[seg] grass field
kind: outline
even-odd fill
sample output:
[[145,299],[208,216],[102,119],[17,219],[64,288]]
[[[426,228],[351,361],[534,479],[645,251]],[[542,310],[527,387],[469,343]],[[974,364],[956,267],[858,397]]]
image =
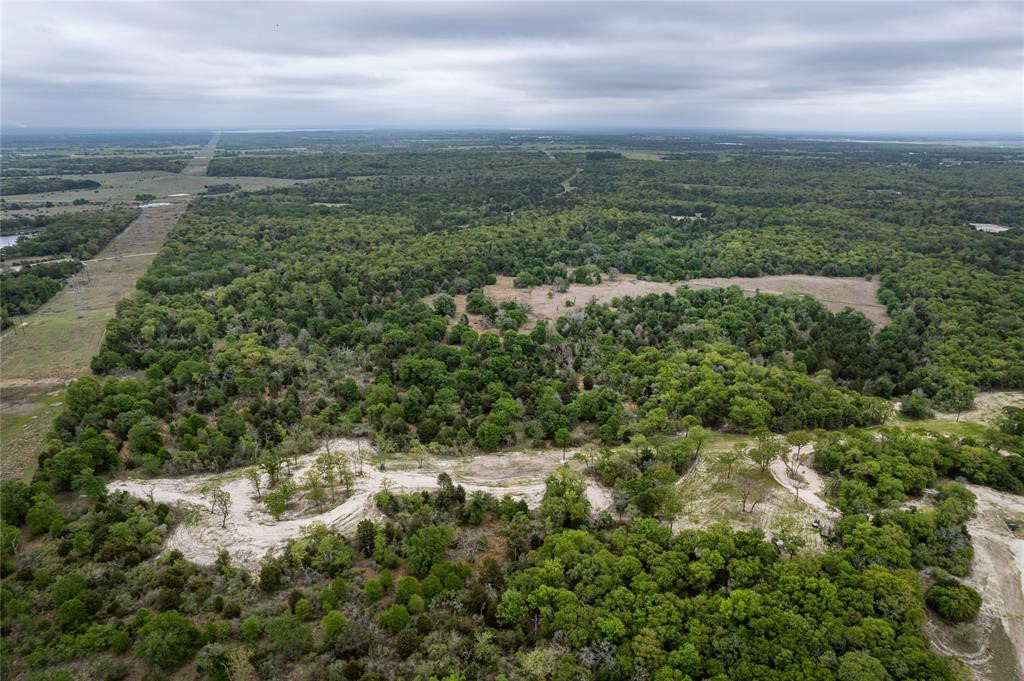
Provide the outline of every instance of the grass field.
[[64,387],[62,382],[53,383],[44,382],[36,384],[3,388],[0,415],[0,481],[20,478],[27,479],[34,471],[44,439],[61,404]]
[[101,345],[107,322],[115,315],[117,302],[131,294],[139,277],[145,272],[168,233],[187,206],[187,197],[167,201],[169,205],[146,209],[94,259],[86,262],[77,286],[66,286],[37,311],[16,320],[16,327],[0,336],[0,414],[2,433],[0,439],[0,479],[31,476],[46,432],[67,382],[89,372],[89,363]]
[[[159,171],[134,171],[128,172],[61,176],[72,179],[91,179],[101,183],[100,188],[4,196],[9,203],[39,203],[70,204],[76,199],[86,199],[92,202],[123,201],[133,201],[137,194],[152,194],[158,197],[166,197],[173,194],[197,194],[203,192],[206,185],[229,183],[238,185],[244,190],[257,189],[295,184],[296,180],[258,177],[211,177],[195,174],[178,174]],[[13,215],[22,211],[11,211]],[[28,209],[27,214],[33,213]]]

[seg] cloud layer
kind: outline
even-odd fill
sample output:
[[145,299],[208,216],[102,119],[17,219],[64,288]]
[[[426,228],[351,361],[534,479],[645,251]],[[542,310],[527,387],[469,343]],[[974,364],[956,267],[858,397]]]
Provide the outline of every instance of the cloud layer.
[[194,2],[100,3],[5,2],[2,9],[2,113],[4,126],[138,127],[437,126],[509,127],[646,126],[818,130],[992,133],[1024,133],[1024,5],[1017,3],[836,2],[660,3],[549,2],[405,3]]

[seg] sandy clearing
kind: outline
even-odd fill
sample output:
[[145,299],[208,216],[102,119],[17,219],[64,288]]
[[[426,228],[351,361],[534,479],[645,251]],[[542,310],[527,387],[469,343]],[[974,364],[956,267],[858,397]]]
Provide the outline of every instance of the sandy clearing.
[[810,295],[820,301],[825,307],[834,312],[840,312],[847,306],[860,311],[879,328],[884,328],[890,321],[885,308],[878,300],[877,295],[880,283],[856,277],[831,277],[812,275],[771,275],[762,277],[700,278],[682,282],[691,287],[719,288],[737,285],[749,296],[757,292],[775,295],[794,293]]
[[589,286],[576,284],[571,285],[565,293],[555,292],[549,286],[540,286],[529,289],[514,288],[513,277],[499,276],[495,284],[484,287],[484,294],[497,303],[512,301],[528,305],[532,308],[533,316],[553,321],[567,312],[566,302],[570,302],[577,307],[582,307],[592,300],[602,303],[609,303],[614,299],[628,296],[637,297],[653,293],[674,293],[680,285],[676,284],[641,280],[629,275],[623,275],[614,281],[606,279],[598,284]]
[[[779,487],[770,476],[762,474],[754,467],[743,461],[733,465],[731,473],[714,461],[716,453],[710,452],[703,455],[676,483],[686,508],[675,520],[674,529],[707,528],[723,522],[736,530],[762,529],[768,539],[785,532],[795,533],[804,539],[808,548],[818,551],[824,547],[824,542],[812,522],[822,516],[804,502],[804,492],[798,502],[788,490]],[[742,512],[741,503],[744,486],[750,489],[748,505],[758,499],[752,512]]]
[[1001,233],[1009,230],[1010,227],[988,223],[969,223],[975,230],[988,233]]
[[582,307],[592,300],[601,303],[610,303],[614,298],[642,296],[652,294],[673,293],[682,286],[697,288],[723,288],[735,285],[740,287],[746,295],[751,296],[758,292],[773,295],[780,295],[793,293],[811,295],[834,313],[849,307],[859,310],[880,329],[887,326],[890,320],[883,305],[877,301],[878,282],[854,277],[831,277],[804,275],[776,275],[760,277],[701,278],[678,282],[660,282],[643,280],[629,274],[621,274],[615,280],[606,279],[595,285],[572,284],[566,292],[558,292],[547,286],[538,286],[531,289],[514,288],[512,277],[504,276],[498,277],[496,283],[484,287],[484,293],[495,302],[513,301],[530,306],[534,317],[553,321],[567,312],[566,302],[570,302],[575,307]]
[[[174,478],[117,480],[108,485],[110,491],[123,491],[138,497],[195,509],[168,537],[165,548],[180,550],[187,558],[201,564],[212,564],[220,548],[227,549],[235,560],[251,567],[256,565],[269,553],[301,534],[303,529],[320,522],[342,533],[351,533],[362,518],[380,517],[372,497],[383,489],[408,492],[436,488],[438,474],[445,471],[468,492],[483,491],[499,496],[509,495],[524,499],[530,506],[536,506],[544,495],[544,478],[561,464],[561,449],[535,453],[513,452],[456,459],[437,459],[424,462],[422,468],[407,460],[388,460],[386,471],[380,471],[367,462],[363,466],[363,475],[356,478],[353,494],[336,506],[322,513],[304,514],[292,508],[276,523],[256,498],[243,469],[223,474],[206,474]],[[232,504],[225,528],[221,526],[221,518],[210,514],[208,505],[203,498],[203,488],[214,482],[231,495]],[[588,479],[587,495],[595,511],[605,510],[612,504],[611,492]],[[374,451],[367,442],[353,439],[340,439],[331,443],[332,451],[354,454],[361,449],[365,457]],[[291,476],[297,480],[312,464],[318,452],[300,458]],[[575,468],[582,466],[578,461],[568,461]]]
[[[1024,391],[985,391],[977,394],[974,401],[974,405],[971,409],[960,413],[959,420],[980,423],[991,426],[1001,414],[1002,409],[1007,406],[1013,406],[1024,407]],[[957,420],[957,413],[936,412],[936,417],[945,420]]]
[[[1024,497],[996,491],[986,487],[969,484],[965,486],[973,492],[977,499],[977,513],[967,524],[973,541],[974,553],[970,576],[964,581],[979,591],[983,597],[982,613],[979,617],[979,627],[990,633],[996,621],[1001,624],[1015,651],[1017,660],[1024,660]],[[1008,522],[1017,523],[1017,532],[1010,529]]]
[[[786,462],[781,459],[777,459],[771,463],[769,468],[773,477],[780,485],[793,494],[800,501],[806,504],[816,512],[832,520],[837,519],[842,515],[825,500],[825,484],[820,475],[811,466],[799,466],[794,471],[802,480],[794,479],[787,468]],[[803,453],[809,457],[814,450],[807,446]],[[796,452],[794,447],[791,453]]]

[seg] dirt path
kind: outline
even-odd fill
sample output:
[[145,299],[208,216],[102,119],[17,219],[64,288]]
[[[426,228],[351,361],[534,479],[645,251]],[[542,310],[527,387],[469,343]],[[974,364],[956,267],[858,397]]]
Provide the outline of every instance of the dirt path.
[[[794,471],[800,478],[795,478],[791,476],[785,461],[778,459],[771,463],[769,469],[774,479],[784,488],[805,504],[821,515],[832,520],[837,519],[842,515],[825,500],[825,484],[820,475],[810,466],[797,466]],[[802,452],[808,456],[813,452],[812,448],[806,446]],[[795,448],[790,452],[791,456],[795,453]]]
[[[35,312],[15,319],[15,326],[0,337],[0,431],[0,475],[1,479],[25,478],[33,472],[46,429],[55,411],[54,400],[42,396],[49,385],[61,390],[65,383],[90,372],[90,362],[101,346],[107,324],[115,315],[117,303],[134,293],[136,282],[145,272],[162,246],[167,235],[185,211],[193,195],[183,193],[163,199],[155,205],[139,209],[137,217],[94,258],[84,261],[82,271]],[[205,169],[219,140],[219,135],[215,135],[197,157]],[[30,402],[16,388],[32,388],[37,390]],[[32,407],[32,413],[20,413],[20,402]]]
[[[995,681],[1011,677],[1014,660],[1024,661],[1024,497],[996,491],[986,487],[967,484],[978,500],[976,516],[967,523],[972,539],[974,554],[969,578],[963,580],[982,593],[983,603],[978,625],[990,640],[997,623],[1001,627],[1013,648],[1000,656],[998,647],[985,646],[987,654],[967,662],[978,677]],[[1024,665],[1018,662],[1017,673],[1024,672]],[[1015,523],[1018,529],[1014,532],[1008,523]]]
[[[385,472],[378,471],[371,463],[363,463],[363,475],[357,477],[352,495],[322,513],[304,513],[297,503],[276,523],[256,498],[243,469],[224,474],[209,474],[175,478],[117,480],[108,485],[110,491],[124,491],[135,496],[194,509],[167,539],[166,547],[180,550],[188,558],[202,564],[213,563],[220,548],[228,549],[236,561],[251,566],[257,565],[266,554],[299,535],[305,527],[321,523],[343,533],[351,533],[361,519],[379,517],[373,497],[380,490],[411,491],[437,488],[437,474],[446,472],[468,492],[483,491],[500,497],[507,494],[524,499],[530,506],[537,506],[544,494],[544,479],[561,464],[562,452],[558,450],[535,453],[514,452],[457,459],[438,459],[425,461],[422,467],[409,460],[389,460]],[[215,483],[232,496],[232,506],[224,528],[220,516],[212,516],[203,497],[203,488]],[[331,451],[354,455],[361,450],[366,462],[372,449],[365,441],[342,439],[332,442]],[[610,491],[589,480],[587,494],[595,511],[608,508],[612,502]],[[291,477],[297,479],[311,466],[316,457],[315,453],[301,458]]]
[[221,132],[215,132],[204,148],[199,151],[187,164],[182,170],[180,174],[187,175],[206,175],[208,167],[214,155],[220,140]]

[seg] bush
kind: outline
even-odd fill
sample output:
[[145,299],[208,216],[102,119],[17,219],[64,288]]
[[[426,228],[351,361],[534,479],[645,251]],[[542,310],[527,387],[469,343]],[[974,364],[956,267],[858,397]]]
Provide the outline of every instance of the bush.
[[399,602],[404,603],[408,602],[411,596],[420,594],[420,585],[419,580],[415,577],[410,575],[402,578],[398,581],[396,589],[396,597]]
[[325,615],[321,620],[321,624],[324,634],[327,639],[334,639],[344,631],[348,623],[348,621],[344,614],[336,610],[332,610]]
[[368,602],[375,602],[384,596],[384,588],[379,579],[369,579],[364,583],[363,588],[364,595]]
[[400,604],[395,604],[382,614],[379,619],[381,626],[392,634],[396,634],[407,626],[411,618],[409,613],[405,606]]
[[309,627],[301,622],[294,615],[282,615],[271,619],[268,623],[266,629],[266,634],[275,644],[279,652],[287,659],[294,659],[301,656],[312,647],[312,637]]
[[954,582],[936,583],[927,590],[925,599],[928,606],[932,608],[941,618],[952,624],[957,624],[974,620],[980,610],[982,599],[976,590],[968,586]]
[[151,615],[140,629],[134,648],[135,654],[151,666],[167,671],[174,670],[192,657],[202,642],[201,632],[190,621],[174,611],[170,611]]
[[260,638],[262,631],[262,627],[259,618],[255,616],[249,616],[242,621],[240,628],[242,638],[247,642],[255,642]]

